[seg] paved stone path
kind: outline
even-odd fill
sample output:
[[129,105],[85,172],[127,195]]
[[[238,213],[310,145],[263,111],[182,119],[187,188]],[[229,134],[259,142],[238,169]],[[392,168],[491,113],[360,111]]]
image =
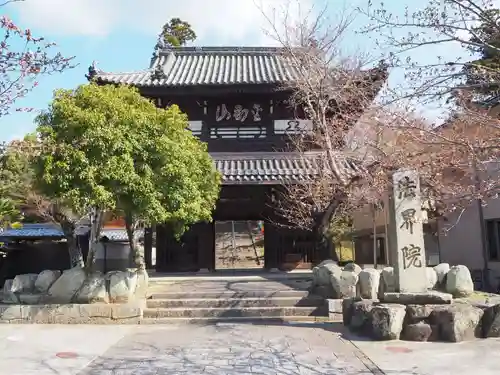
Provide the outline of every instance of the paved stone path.
[[142,374],[205,374],[209,375],[230,374],[295,374],[299,375],[356,374],[367,374],[371,373],[356,355],[355,349],[351,344],[340,339],[337,335],[318,327],[306,326],[300,328],[286,325],[276,326],[229,324],[219,324],[208,326],[149,327],[137,331],[124,338],[106,352],[83,371],[81,375]]
[[[223,374],[277,374],[284,375],[371,374],[350,343],[340,339],[338,333],[333,333],[319,326],[305,325],[299,327],[284,325],[273,326],[244,324],[220,324],[204,326],[184,325],[140,326],[38,326],[34,325],[14,326],[0,326],[0,374],[30,375],[61,374],[96,375],[136,375],[161,374],[167,375],[198,374],[216,375]],[[71,357],[74,352],[77,358],[58,358],[59,353]]]
[[0,375],[47,375],[51,374],[72,375],[142,375],[157,374],[168,375],[197,374],[218,375],[224,374],[323,375],[333,374],[344,375],[380,374],[395,375],[432,375],[463,374],[486,375],[498,374],[497,354],[500,350],[500,340],[491,339],[458,344],[391,342],[347,341],[340,331],[341,325],[330,324],[316,325],[307,324],[288,325],[220,324],[203,326],[187,325],[130,326],[114,326],[0,325]]

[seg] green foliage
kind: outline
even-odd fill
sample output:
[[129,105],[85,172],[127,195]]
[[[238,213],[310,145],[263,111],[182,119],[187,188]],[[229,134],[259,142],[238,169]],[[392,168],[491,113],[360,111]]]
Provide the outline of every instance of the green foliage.
[[100,86],[93,83],[79,87],[75,90],[57,90],[48,111],[37,117],[37,131],[42,147],[35,169],[39,188],[49,197],[63,200],[79,211],[84,211],[91,207],[107,211],[120,211],[137,221],[141,220],[147,223],[168,222],[187,224],[203,220],[209,220],[219,193],[220,177],[206,149],[206,145],[193,136],[187,128],[187,117],[175,105],[167,109],[156,108],[154,104],[141,96],[136,89],[125,86]]
[[195,33],[192,29],[190,24],[178,18],[172,18],[169,22],[164,25],[160,36],[162,37],[164,42],[167,46],[178,47],[183,46],[189,42],[194,41],[197,37]]
[[20,219],[20,212],[17,206],[17,202],[7,197],[0,196],[0,228],[3,228],[16,221]]
[[0,185],[0,226],[4,226],[13,222],[21,218],[21,212],[25,205],[25,198],[32,192],[33,172],[31,166],[31,162],[33,154],[33,146],[37,140],[32,134],[26,136],[24,140],[20,141],[14,141],[8,144],[4,144],[0,149],[0,181],[3,181]]

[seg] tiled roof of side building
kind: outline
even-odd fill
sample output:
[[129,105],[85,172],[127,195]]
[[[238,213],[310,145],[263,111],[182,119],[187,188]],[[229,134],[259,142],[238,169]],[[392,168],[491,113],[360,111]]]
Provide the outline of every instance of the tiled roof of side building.
[[[19,228],[7,228],[0,232],[0,240],[3,239],[59,239],[64,238],[64,234],[59,225],[51,224],[44,224],[40,223],[38,224],[24,224]],[[101,231],[101,237],[106,236],[111,241],[128,241],[128,237],[125,229],[115,228],[103,228]],[[145,234],[142,230],[139,230],[134,235],[140,238]]]
[[159,51],[147,70],[124,73],[116,73],[96,72],[95,80],[105,83],[115,83],[128,84],[141,87],[174,87],[208,85],[267,84],[283,84],[297,77],[297,73],[290,61],[284,54],[285,49],[277,47],[178,47]]

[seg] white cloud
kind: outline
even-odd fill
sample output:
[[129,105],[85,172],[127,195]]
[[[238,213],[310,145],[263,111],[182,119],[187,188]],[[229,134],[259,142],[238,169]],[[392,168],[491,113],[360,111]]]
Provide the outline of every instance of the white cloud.
[[55,35],[104,36],[124,28],[148,35],[156,35],[164,23],[173,17],[178,17],[191,23],[199,38],[199,42],[216,40],[218,44],[240,43],[245,42],[256,44],[274,44],[272,38],[266,36],[264,30],[269,31],[272,27],[262,14],[262,10],[270,16],[275,8],[277,15],[282,15],[284,10],[288,11],[295,19],[312,8],[314,0],[176,0],[30,0],[25,2],[15,3],[20,15],[22,24],[41,34],[48,33]]

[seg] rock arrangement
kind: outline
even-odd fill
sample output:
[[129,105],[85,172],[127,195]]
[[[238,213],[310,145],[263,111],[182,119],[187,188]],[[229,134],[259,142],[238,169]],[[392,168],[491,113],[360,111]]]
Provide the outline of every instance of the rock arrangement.
[[479,337],[500,337],[500,304],[482,304],[471,302],[465,298],[474,292],[472,277],[467,267],[460,265],[454,266],[444,263],[434,267],[427,267],[426,271],[428,292],[422,293],[396,293],[396,281],[393,267],[387,267],[381,270],[363,269],[354,264],[348,264],[342,269],[333,261],[325,261],[313,269],[313,281],[312,292],[328,299],[329,311],[334,314],[342,314],[343,323],[353,332],[377,340],[443,341],[450,342],[458,342]]
[[22,304],[26,305],[49,304],[67,304],[71,303],[86,304],[99,303],[103,304],[116,303],[122,304],[146,298],[148,283],[148,276],[146,271],[114,271],[103,274],[98,272],[87,275],[83,268],[73,268],[63,272],[50,270],[45,270],[38,274],[27,274],[17,275],[14,279],[6,280],[3,287],[2,300],[3,304]]
[[[313,281],[312,292],[322,296],[327,299],[337,299],[359,297],[366,299],[380,299],[384,293],[396,292],[396,281],[393,267],[386,267],[381,270],[371,269],[364,269],[353,263],[349,263],[343,269],[332,260],[327,260],[313,268]],[[434,267],[426,267],[428,290],[437,290],[452,294],[456,298],[466,297],[474,292],[474,285],[470,272],[467,267],[461,265],[451,266],[445,262]]]

